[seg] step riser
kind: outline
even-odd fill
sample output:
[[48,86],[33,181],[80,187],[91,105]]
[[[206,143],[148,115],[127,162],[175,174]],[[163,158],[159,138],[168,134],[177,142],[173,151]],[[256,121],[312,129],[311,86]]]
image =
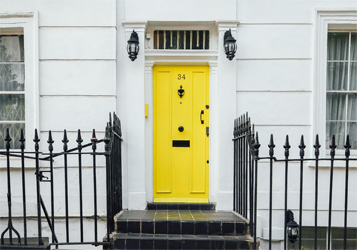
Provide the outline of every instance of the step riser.
[[114,249],[152,249],[215,249],[252,249],[252,242],[248,240],[235,240],[222,238],[218,240],[210,240],[209,238],[195,239],[173,239],[163,239],[137,238],[132,237],[130,238],[115,238],[114,236],[113,243]]
[[248,227],[245,223],[235,222],[221,222],[213,221],[209,222],[203,221],[194,221],[196,222],[188,221],[161,221],[157,220],[155,221],[117,221],[116,224],[116,229],[115,229],[117,233],[133,233],[156,234],[167,234],[200,235],[244,235],[248,233]]
[[195,204],[181,203],[148,203],[147,208],[147,210],[194,210],[211,211],[215,211],[215,204],[211,203],[199,203]]

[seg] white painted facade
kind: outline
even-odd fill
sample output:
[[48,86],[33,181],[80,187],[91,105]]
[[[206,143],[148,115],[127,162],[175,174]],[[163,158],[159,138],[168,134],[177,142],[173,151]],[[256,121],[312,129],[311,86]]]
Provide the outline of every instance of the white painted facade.
[[[233,119],[248,111],[260,134],[261,156],[268,156],[269,135],[274,133],[276,157],[283,158],[283,146],[286,134],[290,134],[291,156],[298,157],[298,143],[303,133],[307,145],[306,154],[313,157],[312,147],[315,133],[321,134],[320,141],[325,149],[324,121],[325,117],[326,34],[330,25],[355,25],[349,27],[356,30],[357,18],[357,3],[353,0],[318,1],[296,0],[271,0],[267,1],[249,0],[193,0],[189,1],[137,0],[53,0],[49,1],[1,0],[0,5],[0,28],[23,27],[25,40],[26,96],[26,134],[32,136],[34,128],[40,129],[41,148],[46,148],[48,130],[52,130],[55,150],[60,151],[63,129],[68,129],[69,147],[76,146],[75,138],[79,127],[88,141],[94,127],[97,131],[97,138],[103,137],[109,111],[116,111],[122,122],[123,136],[123,200],[125,208],[143,210],[153,199],[153,123],[152,66],[158,64],[201,64],[210,66],[210,119],[209,200],[216,203],[218,210],[233,210],[233,147],[232,143]],[[204,29],[210,31],[210,49],[201,51],[163,50],[153,50],[153,32],[158,29],[175,30],[187,30]],[[266,239],[268,223],[268,178],[268,169],[261,164],[259,184],[259,211],[261,236]],[[314,166],[309,164],[304,167],[304,225],[313,225],[314,185]],[[341,166],[335,170],[333,210],[333,227],[343,226],[343,188],[345,168]],[[283,165],[276,164],[274,175],[278,179],[281,175],[281,182],[274,184],[274,211],[273,225],[279,235],[283,219]],[[350,172],[349,226],[357,228],[357,182],[357,166],[355,161]],[[229,28],[237,41],[236,57],[231,61],[227,60],[223,50],[223,35]],[[320,196],[321,223],[326,223],[329,169],[321,165],[320,178],[326,178],[326,183],[321,183],[320,190],[326,190],[326,196]],[[138,58],[133,62],[127,57],[126,44],[133,29],[139,34],[140,48]],[[298,168],[291,167],[289,183],[297,182],[289,193],[289,208],[298,210]],[[0,197],[0,217],[7,216],[6,195]],[[101,163],[99,182],[105,180],[104,159]],[[5,173],[5,161],[0,159],[1,176]],[[34,168],[28,168],[28,179],[33,178]],[[101,186],[101,201],[105,200],[105,187]],[[145,118],[145,103],[149,108],[149,117]],[[1,187],[5,188],[6,178],[1,177]],[[282,234],[277,236],[277,241],[284,239]],[[28,138],[27,147],[34,147]],[[1,219],[1,231],[6,220]],[[61,171],[61,164],[57,164],[57,171]],[[18,204],[19,215],[23,211]],[[100,211],[105,214],[104,204]],[[146,39],[148,32],[152,39]],[[353,150],[352,155],[357,156],[357,152]]]

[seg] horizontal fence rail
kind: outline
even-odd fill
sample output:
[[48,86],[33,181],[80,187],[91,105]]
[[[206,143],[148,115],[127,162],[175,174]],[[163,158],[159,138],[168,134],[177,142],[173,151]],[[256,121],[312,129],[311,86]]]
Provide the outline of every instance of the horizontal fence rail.
[[[8,220],[7,226],[1,234],[0,248],[13,246],[14,244],[25,247],[30,247],[28,240],[28,233],[30,229],[33,234],[34,228],[28,228],[29,218],[28,209],[29,205],[28,198],[32,195],[36,197],[37,247],[48,248],[52,245],[81,244],[109,245],[109,234],[114,231],[114,216],[122,210],[121,151],[121,128],[120,121],[114,112],[112,121],[111,114],[105,130],[105,138],[97,139],[95,130],[93,129],[90,142],[83,144],[82,134],[79,129],[76,140],[77,146],[68,150],[69,141],[66,130],[64,130],[62,142],[63,151],[54,153],[54,142],[51,131],[48,132],[48,152],[40,151],[38,131],[35,129],[34,142],[34,152],[25,151],[25,138],[22,129],[20,139],[20,149],[10,149],[11,136],[8,129],[6,130],[5,143],[6,150],[0,150],[0,157],[6,157],[7,201]],[[106,200],[107,234],[104,241],[98,239],[98,176],[99,170],[98,161],[101,157],[105,157],[105,176]],[[19,232],[14,225],[12,202],[12,181],[19,183],[18,179],[12,180],[11,176],[17,170],[10,165],[17,157],[21,161],[21,179],[21,185],[22,207],[22,224],[23,232]],[[79,239],[75,240],[70,235],[70,227],[73,214],[79,213]],[[56,232],[56,217],[65,219],[65,239],[58,239]],[[51,240],[46,247],[43,238],[43,230],[42,219],[46,219],[48,227],[51,233]],[[27,168],[31,169],[31,166],[35,166],[35,185],[31,186],[32,181],[26,176]],[[84,226],[84,219],[91,219],[93,223],[93,232],[89,232]],[[88,208],[84,208],[84,201],[93,204],[92,214],[88,215]],[[62,202],[64,206],[64,214],[55,214],[61,207]],[[73,185],[77,185],[79,193],[73,194]],[[105,151],[99,152],[97,148],[101,143]],[[77,181],[73,174],[73,164],[77,172]],[[92,170],[91,181],[88,177],[88,168]],[[73,212],[73,203],[78,203],[78,208]],[[46,200],[50,205],[49,212],[46,207]],[[84,167],[87,171],[86,177],[83,176]],[[43,193],[49,197],[49,199],[43,199]],[[85,242],[84,237],[93,239]],[[53,164],[57,164],[56,170]],[[44,186],[46,182],[50,186]],[[74,158],[78,160],[73,163]],[[91,196],[89,190],[89,186],[91,190]],[[105,235],[100,235],[101,239]],[[64,202],[61,197],[64,196]],[[87,211],[85,215],[83,210]]]
[[[298,249],[302,249],[302,241],[303,219],[304,165],[308,162],[314,162],[315,171],[314,207],[314,249],[318,249],[317,243],[318,237],[318,214],[319,208],[318,203],[319,193],[319,166],[322,161],[329,162],[330,167],[330,172],[328,196],[327,243],[327,249],[331,249],[331,227],[333,196],[333,188],[334,168],[336,162],[343,162],[345,167],[344,183],[344,208],[343,212],[344,216],[343,227],[344,232],[342,249],[347,249],[348,205],[350,163],[357,160],[357,158],[350,158],[350,151],[351,147],[349,135],[346,136],[346,142],[344,146],[344,157],[336,157],[336,147],[335,136],[332,137],[329,153],[330,157],[324,157],[320,158],[320,149],[319,136],[316,135],[314,146],[314,158],[305,158],[305,149],[304,136],[301,136],[299,146],[299,157],[295,158],[290,158],[290,149],[289,136],[287,135],[283,147],[285,159],[277,159],[274,155],[275,144],[273,135],[270,136],[270,140],[268,146],[269,152],[269,156],[263,157],[259,157],[259,151],[260,145],[258,139],[258,131],[254,136],[254,125],[252,125],[247,113],[234,120],[234,130],[233,134],[234,150],[234,190],[233,210],[250,220],[250,232],[254,240],[253,250],[257,248],[257,232],[256,226],[257,222],[258,184],[258,171],[260,167],[265,167],[258,164],[263,160],[268,161],[269,171],[269,249],[272,248],[273,203],[273,183],[278,180],[273,175],[274,163],[284,163],[284,213],[285,217],[284,224],[280,226],[284,228],[284,248],[289,250],[287,242],[288,240],[293,243],[298,240]],[[289,213],[288,204],[288,192],[289,188],[288,177],[289,168],[294,167],[289,163],[298,163],[299,169],[299,210],[298,234],[297,239],[287,237],[287,227],[289,216],[285,216]]]

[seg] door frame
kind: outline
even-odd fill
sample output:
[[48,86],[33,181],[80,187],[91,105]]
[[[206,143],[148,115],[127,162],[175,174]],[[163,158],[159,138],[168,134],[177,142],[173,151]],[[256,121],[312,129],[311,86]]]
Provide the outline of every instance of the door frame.
[[[217,93],[218,87],[218,70],[217,68],[218,64],[216,60],[212,61],[207,60],[181,60],[177,58],[178,60],[174,62],[170,60],[171,61],[157,59],[152,61],[145,61],[145,80],[144,84],[145,94],[145,104],[148,104],[148,116],[145,120],[145,172],[146,194],[147,202],[153,202],[153,148],[153,140],[154,142],[153,133],[154,128],[153,125],[153,65],[209,65],[209,101],[210,105],[209,110],[210,117],[209,122],[209,169],[209,178],[208,182],[209,202],[217,202],[218,181],[217,177],[218,173],[218,124],[217,101],[218,97]],[[208,52],[206,55],[212,58],[212,52]],[[193,59],[197,58],[193,54]]]

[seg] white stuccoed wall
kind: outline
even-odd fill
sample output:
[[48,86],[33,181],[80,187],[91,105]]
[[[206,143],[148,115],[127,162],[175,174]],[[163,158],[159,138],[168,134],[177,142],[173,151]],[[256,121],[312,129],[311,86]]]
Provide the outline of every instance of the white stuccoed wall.
[[[47,1],[1,0],[0,13],[38,12],[39,82],[39,125],[42,147],[46,148],[47,131],[51,129],[55,138],[55,150],[61,150],[62,129],[67,129],[71,146],[75,146],[76,130],[80,127],[88,139],[93,128],[97,129],[97,138],[102,137],[109,112],[116,110],[122,122],[123,132],[123,175],[124,207],[131,209],[144,209],[147,201],[152,201],[152,155],[150,149],[152,145],[152,117],[144,119],[144,104],[151,102],[150,71],[155,63],[171,63],[177,60],[181,63],[190,63],[197,58],[198,63],[210,65],[210,108],[211,116],[210,133],[210,202],[217,202],[217,210],[232,210],[232,139],[233,118],[248,111],[260,134],[261,155],[267,155],[267,144],[271,133],[275,134],[276,155],[282,158],[285,135],[290,134],[291,156],[297,156],[300,135],[305,134],[306,154],[311,157],[313,138],[313,110],[315,19],[317,10],[324,9],[344,10],[357,8],[354,0],[330,1],[279,0],[273,1],[247,1],[243,0],[215,1],[196,0],[192,1],[151,1],[137,0]],[[144,43],[146,29],[154,29],[156,25],[168,25],[168,29],[185,22],[191,26],[200,20],[201,25],[215,25],[211,38],[211,50],[217,51],[205,57],[174,57],[147,56]],[[313,184],[314,168],[304,165],[304,210],[304,224],[312,222]],[[238,49],[234,61],[227,61],[222,47],[223,33],[230,27],[237,41]],[[274,201],[277,205],[273,220],[273,227],[281,228],[283,219],[282,213],[283,197],[281,193],[282,182],[274,182]],[[268,183],[262,177],[259,184],[261,200],[259,204],[262,229],[268,227],[267,211]],[[126,54],[126,45],[133,28],[138,32],[141,46],[138,59],[132,63]],[[344,172],[344,167],[335,170],[334,209],[341,210],[342,199],[341,194]],[[351,191],[349,226],[357,226],[356,212],[356,183],[350,182]],[[289,208],[297,209],[298,183],[289,192]],[[282,166],[277,164],[273,175],[278,179],[283,180]],[[333,217],[333,226],[341,226],[341,212],[336,212]],[[297,167],[291,166],[289,183],[296,181]],[[328,180],[329,168],[320,168],[320,179]],[[319,202],[322,210],[326,208],[326,198],[321,195]],[[356,168],[350,172],[350,180],[356,179]],[[266,176],[269,172],[262,166],[259,175]],[[0,198],[1,205],[7,200],[3,194]],[[29,180],[33,175],[33,168],[27,174]],[[6,216],[7,211],[2,209],[0,214]],[[0,166],[1,173],[5,173],[4,166]],[[320,218],[325,218],[326,212],[322,212]],[[5,178],[0,184],[5,186]],[[299,219],[296,211],[295,220]]]

